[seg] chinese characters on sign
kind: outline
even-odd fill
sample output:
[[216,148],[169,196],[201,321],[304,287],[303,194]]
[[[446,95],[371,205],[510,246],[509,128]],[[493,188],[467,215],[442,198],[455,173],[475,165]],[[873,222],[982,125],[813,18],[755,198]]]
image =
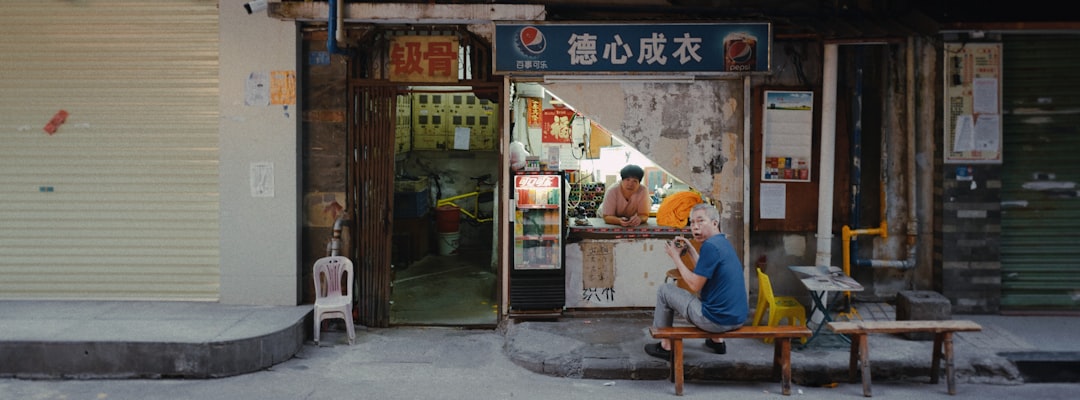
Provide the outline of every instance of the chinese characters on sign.
[[542,127],[542,143],[572,143],[570,122],[575,113],[573,110],[565,108],[556,108],[552,109],[547,109],[543,110]]
[[458,39],[454,36],[397,36],[392,39],[390,46],[390,80],[404,82],[458,82]]
[[[619,34],[614,35],[612,42],[605,43],[599,59],[597,55],[597,36],[586,33],[580,35],[572,33],[568,43],[571,48],[567,51],[571,65],[594,65],[601,59],[606,60],[614,65],[626,64],[635,53],[629,44],[624,42]],[[665,53],[667,42],[664,34],[652,33],[650,38],[642,38],[639,43],[637,57],[633,61],[639,64],[665,64],[669,61]],[[691,61],[701,62],[701,56],[697,53],[700,48],[701,38],[691,38],[688,33],[684,33],[684,37],[672,39],[673,44],[677,46],[676,50],[671,53],[675,62],[685,64]]]
[[526,98],[527,108],[527,126],[531,128],[541,127],[541,121],[542,103],[540,98]]
[[769,68],[768,48],[771,43],[771,26],[766,23],[738,23],[734,24],[602,24],[594,25],[572,24],[542,24],[536,25],[496,24],[496,73],[527,72],[547,73],[558,72],[766,72]]
[[580,244],[583,255],[582,268],[582,301],[596,303],[611,302],[615,300],[614,282],[615,278],[614,271],[614,244],[608,241],[584,241]]

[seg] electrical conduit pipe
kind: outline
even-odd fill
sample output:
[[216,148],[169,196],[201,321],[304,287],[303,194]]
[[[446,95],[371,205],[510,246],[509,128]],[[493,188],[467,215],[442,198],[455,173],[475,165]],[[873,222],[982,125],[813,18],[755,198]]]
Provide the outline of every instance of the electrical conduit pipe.
[[343,26],[344,22],[343,11],[344,13],[344,0],[328,0],[328,30],[327,49],[330,54],[344,54],[347,52],[337,47],[337,42],[345,40],[344,30]]

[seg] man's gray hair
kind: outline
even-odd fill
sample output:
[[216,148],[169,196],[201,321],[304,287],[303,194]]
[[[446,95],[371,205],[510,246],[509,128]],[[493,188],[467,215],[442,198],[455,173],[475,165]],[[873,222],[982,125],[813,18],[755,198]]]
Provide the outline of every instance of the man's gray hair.
[[695,205],[691,211],[691,213],[695,212],[700,210],[705,212],[707,217],[711,220],[719,222],[719,212],[717,208],[710,204],[706,203],[700,203]]

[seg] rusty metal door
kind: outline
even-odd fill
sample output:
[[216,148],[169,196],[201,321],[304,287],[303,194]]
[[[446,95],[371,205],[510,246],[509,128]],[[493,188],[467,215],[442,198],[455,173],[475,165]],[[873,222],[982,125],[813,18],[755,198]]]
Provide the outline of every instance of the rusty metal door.
[[353,153],[348,157],[349,183],[349,203],[355,229],[353,248],[356,262],[357,309],[361,323],[371,327],[388,327],[390,314],[391,258],[392,206],[394,165],[396,88],[392,86],[367,85],[360,83],[351,87],[349,110],[349,147]]

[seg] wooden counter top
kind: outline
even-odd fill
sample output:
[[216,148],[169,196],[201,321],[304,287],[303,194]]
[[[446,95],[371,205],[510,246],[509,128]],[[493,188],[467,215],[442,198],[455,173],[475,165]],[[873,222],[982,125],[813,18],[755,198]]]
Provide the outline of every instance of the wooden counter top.
[[617,225],[608,224],[601,218],[587,218],[588,225],[578,225],[575,219],[571,218],[569,225],[570,236],[585,239],[613,239],[636,238],[668,238],[681,235],[690,236],[690,228],[674,228],[666,226],[655,225],[655,219],[650,219],[648,223],[633,227],[624,227]]

